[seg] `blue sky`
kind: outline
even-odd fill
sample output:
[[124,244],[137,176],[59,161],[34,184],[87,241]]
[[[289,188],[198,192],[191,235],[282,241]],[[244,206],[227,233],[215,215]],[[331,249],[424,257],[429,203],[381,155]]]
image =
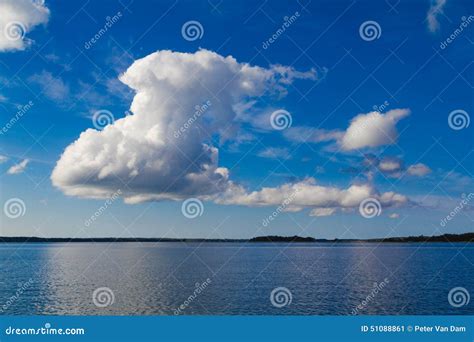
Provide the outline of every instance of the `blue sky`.
[[[249,1],[110,1],[42,2],[0,0],[3,12],[0,22],[4,36],[9,23],[20,23],[25,37],[0,37],[0,114],[4,130],[0,137],[1,203],[20,198],[21,216],[14,217],[4,208],[1,223],[1,235],[76,236],[251,237],[257,235],[307,235],[324,238],[359,238],[423,234],[428,235],[472,231],[473,219],[472,203],[468,203],[445,224],[439,223],[473,192],[472,125],[449,123],[449,114],[466,120],[473,111],[473,51],[472,4],[467,1],[402,1],[398,2],[338,1],[261,2]],[[182,214],[183,201],[192,197],[202,202],[201,215],[191,219]],[[375,202],[378,216],[368,218],[361,214],[360,203],[367,198]],[[291,127],[273,128],[271,119],[276,110],[291,118]],[[198,37],[188,36],[181,29],[191,21],[197,22]],[[191,118],[190,127],[175,141],[171,136]],[[6,126],[30,100],[32,104],[13,125]],[[96,117],[102,113],[111,124],[105,128],[98,124]],[[211,103],[196,116],[195,106]],[[269,216],[275,217],[268,225],[262,222]],[[93,215],[98,217],[90,224],[84,223]]]

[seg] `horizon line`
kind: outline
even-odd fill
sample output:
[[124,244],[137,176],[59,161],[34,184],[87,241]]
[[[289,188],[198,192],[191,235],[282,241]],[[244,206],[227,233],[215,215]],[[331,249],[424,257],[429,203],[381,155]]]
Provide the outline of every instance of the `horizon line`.
[[62,237],[15,236],[0,236],[0,243],[23,242],[23,243],[34,242],[260,242],[265,243],[286,242],[290,243],[295,242],[385,242],[474,242],[474,232],[467,233],[434,235],[430,236],[423,235],[362,239],[342,239],[338,238],[330,239],[319,239],[312,237],[303,237],[295,235],[291,236],[267,235],[250,238],[170,238],[138,237],[86,237],[82,238]]

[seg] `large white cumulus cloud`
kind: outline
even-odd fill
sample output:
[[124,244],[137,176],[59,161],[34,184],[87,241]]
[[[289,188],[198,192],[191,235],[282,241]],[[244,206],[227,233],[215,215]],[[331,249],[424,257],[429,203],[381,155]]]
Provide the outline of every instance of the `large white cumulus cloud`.
[[[108,196],[120,188],[127,202],[167,199],[179,199],[191,196],[209,196],[226,190],[230,185],[228,169],[218,166],[218,149],[209,144],[209,135],[217,135],[222,139],[233,132],[233,121],[236,115],[234,108],[237,104],[273,91],[284,92],[284,87],[296,78],[309,78],[314,72],[300,73],[291,68],[279,66],[268,69],[237,62],[232,56],[224,57],[208,50],[201,50],[195,53],[180,53],[169,51],[159,51],[137,61],[121,76],[120,80],[136,92],[130,110],[134,114],[118,120],[101,131],[87,129],[74,143],[67,147],[52,173],[52,183],[69,195],[95,198]],[[202,115],[194,115],[196,106],[209,103]],[[191,118],[195,120],[182,132]]]
[[24,36],[37,25],[46,24],[48,21],[50,12],[48,8],[39,1],[29,0],[0,0],[0,51],[5,51],[24,50],[32,41]]

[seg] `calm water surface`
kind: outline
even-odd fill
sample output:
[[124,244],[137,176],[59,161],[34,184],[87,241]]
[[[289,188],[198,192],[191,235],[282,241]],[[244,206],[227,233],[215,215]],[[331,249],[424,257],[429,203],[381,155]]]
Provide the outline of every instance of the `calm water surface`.
[[[461,244],[336,244],[296,244],[190,243],[170,243],[63,243],[0,244],[0,309],[4,314],[107,315],[174,315],[176,309],[186,303],[181,313],[190,315],[243,314],[259,315],[268,314],[331,315],[348,315],[359,305],[358,314],[474,314],[474,299],[464,307],[454,308],[448,302],[448,294],[451,288],[462,286],[474,295],[474,246]],[[281,308],[273,307],[269,294],[277,287],[285,287],[291,291],[292,303]],[[94,290],[100,287],[109,287],[114,293],[114,303],[104,308],[97,307],[92,300]],[[201,284],[209,278],[212,282],[192,300],[188,298],[195,293],[196,283]],[[365,301],[373,292],[374,284],[386,283],[369,301]]]

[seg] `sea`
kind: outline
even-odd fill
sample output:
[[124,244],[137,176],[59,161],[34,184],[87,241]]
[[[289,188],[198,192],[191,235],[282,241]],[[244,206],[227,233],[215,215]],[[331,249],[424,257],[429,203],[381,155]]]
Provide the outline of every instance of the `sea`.
[[474,304],[470,297],[474,292],[474,244],[456,243],[297,243],[192,242],[146,242],[78,243],[0,243],[0,313],[4,315],[463,315],[474,314]]

